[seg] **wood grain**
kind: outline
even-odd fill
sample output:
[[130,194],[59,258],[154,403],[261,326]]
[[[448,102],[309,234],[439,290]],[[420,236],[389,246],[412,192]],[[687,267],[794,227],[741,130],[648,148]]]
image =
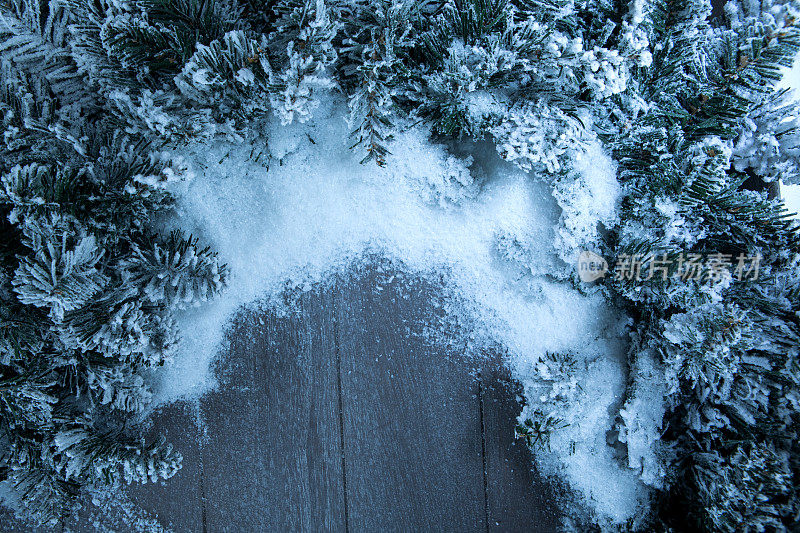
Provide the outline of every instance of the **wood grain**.
[[431,321],[433,311],[429,303],[434,287],[418,280],[409,280],[397,271],[382,271],[381,266],[371,266],[348,278],[338,293],[336,310],[344,406],[344,434],[350,527],[351,531],[483,531],[486,527],[485,498],[478,388],[470,367],[440,339],[421,334]]
[[281,317],[270,311],[241,314],[231,335],[231,347],[220,368],[223,384],[220,391],[203,398],[202,407],[207,426],[207,443],[203,446],[204,482],[207,505],[207,531],[340,531],[344,529],[344,493],[342,481],[336,365],[331,356],[333,349],[332,318],[328,295],[309,293],[300,299],[296,313]]
[[[155,415],[153,427],[149,433],[153,436],[162,434],[183,457],[182,468],[171,478],[165,482],[131,485],[127,493],[132,503],[147,511],[148,515],[163,526],[177,533],[185,533],[202,531],[202,474],[200,432],[197,423],[197,406],[195,402],[188,403],[180,402],[163,409]],[[96,514],[102,510],[89,508]],[[121,524],[114,527],[117,531]]]
[[518,383],[514,382],[498,354],[494,354],[484,367],[481,374],[481,385],[486,448],[487,485],[490,531],[515,532],[546,532],[558,530],[558,510],[554,504],[555,498],[550,487],[537,473],[530,450],[524,442],[515,438],[515,427],[521,408],[517,398],[521,391]]
[[[444,313],[435,303],[441,296],[441,284],[406,274],[386,261],[377,260],[333,278],[330,283],[299,296],[287,313],[272,307],[242,309],[234,319],[216,369],[221,386],[194,403],[172,405],[157,413],[150,434],[163,433],[184,456],[183,469],[165,484],[132,486],[106,510],[89,505],[66,526],[71,531],[141,531],[152,520],[176,532],[349,531],[505,531],[554,532],[558,522],[552,493],[533,470],[529,449],[514,438],[514,424],[520,408],[515,387],[496,350],[490,360],[477,363],[462,353],[452,331],[438,325]],[[24,531],[24,527],[0,513],[0,531]]]

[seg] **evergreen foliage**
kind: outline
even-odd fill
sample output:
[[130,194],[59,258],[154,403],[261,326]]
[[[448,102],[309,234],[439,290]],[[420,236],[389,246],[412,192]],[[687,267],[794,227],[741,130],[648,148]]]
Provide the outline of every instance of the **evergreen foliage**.
[[[111,81],[95,78],[71,53],[73,24],[80,20],[74,4],[21,0],[1,4],[0,113],[3,139],[0,145],[0,434],[0,481],[9,482],[31,519],[50,526],[70,513],[81,490],[170,478],[180,466],[182,456],[163,440],[143,441],[135,422],[151,398],[142,370],[164,363],[178,340],[171,314],[175,308],[203,301],[222,288],[227,273],[211,251],[199,247],[196,240],[176,233],[165,238],[153,233],[151,219],[170,205],[163,184],[188,175],[182,162],[161,151],[147,138],[118,133],[119,118],[106,93],[95,89]],[[145,86],[164,74],[166,68],[150,70],[151,78],[138,71],[131,79]],[[127,68],[140,67],[142,51],[130,49],[122,59]],[[197,36],[184,33],[174,46],[176,58],[181,45],[193,49]],[[153,3],[151,15],[160,14],[156,6],[178,9],[173,3]]]
[[[650,527],[684,530],[793,530],[799,521],[800,438],[800,254],[797,227],[781,203],[751,183],[798,182],[798,105],[773,86],[800,49],[800,5],[794,0],[730,1],[712,25],[709,0],[326,0],[127,0],[4,0],[0,5],[0,117],[3,133],[0,163],[0,299],[0,479],[12,480],[26,505],[45,522],[63,516],[80,487],[170,476],[181,462],[176,453],[160,443],[142,443],[123,422],[143,409],[150,397],[140,371],[167,359],[177,338],[171,310],[207,300],[225,284],[226,271],[212,252],[182,234],[158,235],[152,231],[152,214],[169,207],[164,184],[189,177],[186,165],[164,149],[197,138],[244,137],[251,125],[274,114],[283,125],[310,118],[323,91],[339,91],[348,104],[353,146],[364,163],[386,164],[394,131],[413,122],[426,122],[435,136],[493,140],[501,157],[551,185],[562,211],[556,252],[565,261],[558,277],[568,280],[577,252],[591,246],[611,258],[638,255],[652,268],[655,259],[760,257],[758,276],[738,281],[701,264],[696,278],[651,275],[646,279],[607,279],[600,288],[633,316],[628,397],[613,429],[626,460],[659,495]],[[542,361],[543,386],[552,393],[517,430],[533,446],[563,425],[554,408],[575,390],[566,355],[552,355]],[[591,187],[574,162],[597,144],[614,154],[624,197],[615,216],[593,212]],[[637,410],[646,400],[659,407],[654,415]],[[644,441],[653,453],[645,457],[633,444]]]
[[798,244],[797,227],[780,203],[743,187],[750,173],[769,181],[787,169],[787,181],[793,179],[791,169],[752,155],[752,117],[779,112],[783,99],[772,96],[770,86],[779,76],[779,67],[790,64],[800,45],[796,4],[774,5],[752,17],[729,8],[729,28],[712,28],[707,24],[708,6],[680,9],[666,2],[650,24],[651,40],[666,44],[654,56],[652,70],[642,75],[639,84],[653,105],[613,141],[622,179],[628,191],[621,216],[623,222],[611,244],[616,254],[726,254],[761,258],[758,279],[733,280],[705,272],[700,281],[679,279],[617,283],[611,288],[625,300],[637,317],[637,338],[630,355],[633,360],[655,352],[668,384],[663,426],[667,477],[663,521],[679,529],[737,530],[745,523],[751,530],[790,529],[797,524],[800,504],[792,484],[799,474],[797,459],[798,395]]

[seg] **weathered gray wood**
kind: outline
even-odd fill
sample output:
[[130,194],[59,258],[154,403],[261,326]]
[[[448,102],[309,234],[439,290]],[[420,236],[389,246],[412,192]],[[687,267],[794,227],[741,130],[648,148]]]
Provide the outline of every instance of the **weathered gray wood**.
[[140,485],[136,484],[130,486],[127,492],[133,503],[146,510],[150,516],[163,526],[177,533],[197,532],[202,530],[202,469],[200,449],[200,428],[198,428],[198,415],[196,402],[188,403],[181,402],[167,407],[156,414],[151,434],[164,436],[183,456],[182,468],[171,478],[165,482]]
[[555,499],[550,488],[539,475],[534,466],[530,450],[524,442],[515,438],[516,419],[522,410],[516,396],[521,392],[519,384],[512,380],[508,369],[504,367],[499,357],[495,356],[484,365],[481,375],[482,409],[485,432],[485,449],[487,469],[487,487],[490,531],[515,532],[549,532],[558,530],[558,508],[554,505]]
[[21,525],[18,521],[14,516],[13,512],[0,506],[0,532],[7,532],[20,531]]
[[176,531],[221,532],[300,531],[554,531],[557,523],[550,493],[532,468],[530,453],[522,442],[515,442],[513,429],[519,409],[511,379],[496,359],[479,365],[454,348],[452,333],[437,327],[440,311],[432,302],[441,294],[439,285],[404,274],[388,264],[373,264],[337,278],[330,286],[302,295],[292,313],[281,315],[273,309],[242,310],[235,319],[217,369],[222,384],[196,404],[172,406],[157,414],[151,433],[163,433],[184,455],[184,469],[164,485],[133,486],[108,512],[89,507],[68,526],[76,531],[136,531],[151,518]]
[[182,468],[170,480],[144,484],[132,484],[117,493],[100,499],[96,505],[88,495],[81,498],[82,508],[65,523],[64,531],[76,533],[105,532],[140,532],[157,533],[165,529],[177,533],[202,531],[201,472],[202,468],[197,419],[197,403],[179,402],[160,409],[152,417],[152,424],[145,434],[150,439],[163,435],[183,456]]
[[13,511],[0,507],[0,532],[4,533],[21,532],[26,532],[37,533],[47,531],[43,528],[37,528],[26,522],[17,518],[16,517]]
[[369,267],[340,285],[336,307],[338,350],[341,368],[349,526],[352,531],[486,531],[486,508],[477,383],[460,354],[452,353],[441,339],[420,334],[431,325],[433,310],[429,303],[435,289],[428,283],[408,280],[398,271],[382,272],[380,267]]
[[206,421],[207,441],[203,448],[204,488],[206,499],[206,531],[338,531],[344,529],[344,494],[342,482],[336,366],[333,357],[333,329],[329,296],[311,294],[301,297],[298,313],[279,318],[273,311],[242,313],[230,337],[232,342],[220,368],[222,384],[220,390],[202,399],[202,410]]
[[0,507],[0,532],[12,531],[37,533],[58,532],[86,533],[100,531],[158,533],[160,526],[176,533],[201,531],[201,511],[198,463],[200,456],[197,434],[193,420],[195,411],[192,404],[177,403],[163,409],[153,415],[151,425],[146,434],[150,438],[163,434],[184,456],[183,468],[167,482],[151,483],[143,485],[133,484],[118,493],[102,499],[99,505],[95,505],[87,494],[80,497],[81,508],[65,522],[52,527],[37,527],[16,518],[12,512]]

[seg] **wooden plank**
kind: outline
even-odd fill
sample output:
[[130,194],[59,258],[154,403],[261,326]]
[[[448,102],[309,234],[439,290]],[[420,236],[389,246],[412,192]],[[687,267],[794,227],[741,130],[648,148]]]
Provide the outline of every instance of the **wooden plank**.
[[[432,303],[438,295],[439,285],[404,274],[385,264],[377,263],[338,278],[332,287],[301,295],[293,313],[281,315],[273,309],[242,311],[228,335],[230,345],[217,368],[222,386],[196,404],[171,406],[158,414],[152,432],[164,432],[184,455],[184,469],[165,484],[131,488],[107,511],[89,507],[69,529],[79,531],[136,531],[152,518],[176,531],[401,531],[418,530],[465,531],[555,531],[558,523],[553,495],[532,468],[531,454],[524,443],[514,441],[514,423],[520,409],[515,397],[517,391],[498,357],[480,369],[452,347],[453,339],[436,326],[441,311]],[[198,434],[197,414],[205,421]]]
[[724,7],[728,0],[711,0],[712,9],[711,18],[712,20],[717,21],[721,24],[725,19],[725,14]]
[[[149,517],[176,533],[186,533],[202,531],[202,510],[201,477],[202,473],[200,435],[198,424],[198,407],[196,402],[187,403],[181,402],[166,407],[155,415],[151,436],[162,435],[183,455],[182,468],[171,478],[165,482],[131,485],[126,492],[134,506],[147,511]],[[119,531],[119,525],[112,530]]]
[[512,380],[508,369],[504,367],[499,356],[495,356],[486,362],[481,373],[482,414],[485,431],[485,443],[489,524],[489,531],[518,532],[550,532],[558,530],[559,518],[553,491],[536,471],[529,448],[521,439],[515,439],[515,427],[517,418],[522,409],[516,397],[521,393],[520,385]]
[[[37,533],[44,533],[49,531],[47,528],[37,527],[27,521],[19,519],[12,510],[0,506],[0,533],[24,532]],[[55,531],[60,531],[60,527],[56,526]]]
[[201,470],[201,449],[197,421],[197,403],[178,402],[165,407],[153,414],[151,427],[144,433],[149,439],[162,435],[183,455],[182,468],[169,480],[143,484],[133,483],[112,494],[105,494],[93,499],[88,494],[81,497],[82,508],[66,522],[64,530],[76,533],[103,532],[140,532],[157,533],[161,531],[172,531],[176,533],[202,531]]
[[354,274],[340,284],[336,305],[338,355],[341,365],[344,449],[345,453],[349,530],[354,531],[484,531],[486,527],[486,505],[477,384],[461,354],[452,353],[438,337],[421,334],[433,325],[434,310],[430,303],[436,289],[431,284],[410,278],[391,268],[374,265]]
[[4,533],[8,532],[21,531],[22,524],[15,518],[14,514],[11,510],[7,509],[0,505],[0,532]]
[[330,295],[310,293],[300,298],[298,313],[281,317],[271,310],[240,314],[231,337],[231,345],[220,369],[223,382],[220,391],[206,396],[201,402],[206,423],[207,442],[203,450],[206,509],[206,531],[342,531],[345,525],[335,361],[330,355],[334,352]]

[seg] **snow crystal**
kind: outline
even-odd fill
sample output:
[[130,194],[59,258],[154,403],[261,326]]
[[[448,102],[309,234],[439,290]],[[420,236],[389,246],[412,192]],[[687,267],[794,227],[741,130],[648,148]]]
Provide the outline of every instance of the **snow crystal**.
[[[792,67],[784,71],[784,76],[777,86],[780,88],[788,88],[793,90],[795,99],[800,100],[800,54],[795,59],[794,63]],[[781,194],[788,209],[800,216],[800,185],[791,185],[781,184]]]
[[248,68],[243,68],[238,70],[234,78],[243,85],[248,86],[253,85],[255,81],[255,77],[253,72]]
[[[638,476],[639,471],[625,467],[616,458],[616,450],[608,445],[608,436],[626,386],[624,344],[620,339],[623,321],[606,308],[598,307],[595,315],[583,314],[587,311],[585,304],[578,309],[580,319],[590,323],[589,328],[607,328],[607,334],[586,344],[577,352],[574,378],[578,380],[569,400],[556,413],[566,426],[552,432],[546,447],[536,453],[537,462],[544,473],[564,476],[572,487],[588,500],[595,514],[595,520],[601,524],[620,523],[632,518],[635,510],[646,503],[648,492]],[[520,417],[521,421],[532,415],[533,409],[548,405],[543,401],[541,406],[532,401],[542,376],[538,358],[532,354],[528,356],[519,356],[512,361],[514,373],[522,382],[529,402]]]
[[781,194],[785,204],[789,211],[794,213],[798,216],[800,216],[800,185],[784,185],[781,186]]
[[784,68],[782,79],[777,83],[777,88],[782,89],[788,88],[795,91],[796,96],[800,97],[800,94],[796,94],[800,91],[800,54],[795,59],[794,64],[789,68]]
[[554,194],[562,210],[561,223],[558,238],[558,246],[561,257],[571,265],[575,263],[581,250],[591,246],[599,240],[598,224],[610,228],[617,222],[617,209],[621,196],[621,188],[616,178],[616,165],[597,140],[593,140],[585,145],[584,150],[575,152],[574,167],[580,178],[558,180],[555,185]]
[[[216,385],[209,365],[220,350],[226,323],[240,306],[279,294],[288,286],[303,289],[359,259],[366,250],[376,251],[420,275],[448,273],[451,314],[468,316],[477,323],[472,335],[502,345],[509,353],[510,365],[524,384],[535,378],[535,365],[546,352],[572,351],[581,354],[583,399],[568,408],[572,425],[554,439],[556,454],[542,458],[551,464],[550,473],[565,474],[575,488],[595,503],[600,516],[615,520],[631,516],[644,488],[634,471],[627,471],[615,462],[604,436],[614,425],[608,408],[621,405],[626,381],[619,319],[600,294],[583,294],[567,283],[555,283],[546,276],[557,262],[555,244],[561,210],[548,184],[501,160],[493,146],[477,144],[463,159],[430,142],[428,130],[417,125],[397,134],[384,168],[361,164],[348,147],[346,113],[340,104],[324,101],[309,123],[281,126],[271,117],[265,133],[239,145],[220,142],[188,149],[182,155],[190,162],[196,179],[170,185],[177,198],[179,225],[216,249],[231,268],[228,290],[210,305],[182,312],[179,318],[183,340],[174,363],[161,373],[161,386],[155,388],[155,404],[198,396]],[[593,221],[610,221],[617,196],[609,182],[615,170],[606,156],[594,152],[579,163],[587,178],[591,198],[584,203]]]
[[639,472],[640,477],[647,485],[663,488],[666,469],[660,442],[662,423],[666,409],[664,398],[667,394],[666,385],[664,381],[664,371],[656,355],[650,350],[644,350],[639,353],[631,373],[631,392],[625,406],[620,410],[619,441],[625,444],[629,467]]
[[192,78],[195,84],[200,85],[210,85],[213,83],[212,74],[208,69],[199,69],[193,73]]

